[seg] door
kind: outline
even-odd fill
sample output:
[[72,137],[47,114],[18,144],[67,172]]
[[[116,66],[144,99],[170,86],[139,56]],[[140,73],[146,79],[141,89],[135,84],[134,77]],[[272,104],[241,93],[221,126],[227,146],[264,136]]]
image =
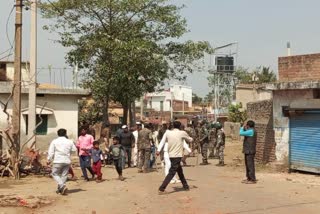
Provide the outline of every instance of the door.
[[290,169],[305,171],[309,172],[320,173],[320,112],[307,112],[300,116],[295,116],[290,118],[290,131],[289,154],[289,159]]

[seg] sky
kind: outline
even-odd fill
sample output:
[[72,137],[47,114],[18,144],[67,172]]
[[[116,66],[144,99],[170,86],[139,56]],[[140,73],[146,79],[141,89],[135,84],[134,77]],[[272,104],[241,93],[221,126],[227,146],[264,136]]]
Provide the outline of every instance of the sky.
[[[318,27],[320,18],[319,7],[320,9],[320,0],[216,0],[173,0],[178,4],[185,4],[186,8],[182,10],[182,14],[187,20],[190,32],[180,39],[182,41],[188,40],[201,41],[205,40],[210,42],[212,46],[217,47],[233,42],[237,42],[237,65],[253,69],[259,66],[269,66],[277,73],[277,57],[286,55],[286,43],[290,41],[293,55],[315,53],[320,52],[320,28]],[[53,41],[57,36],[41,29],[41,27],[49,22],[39,16],[38,49],[38,68],[42,67],[46,68],[50,65],[57,70],[55,83],[59,84],[58,76],[65,76],[67,83],[71,78],[71,69],[62,70],[63,67],[70,67],[65,64],[64,56],[67,50]],[[10,47],[9,43],[6,37],[6,25],[9,14],[15,0],[0,0],[0,53],[6,50]],[[188,75],[187,84],[193,87],[194,92],[200,96],[204,96],[212,90],[208,85],[206,69],[203,71]],[[29,57],[30,11],[24,11],[23,18],[23,59],[28,61]],[[10,17],[8,24],[8,36],[13,40],[14,24],[14,18],[15,12]],[[39,81],[48,78],[48,69],[39,70]],[[204,61],[206,68],[211,64],[208,56]],[[0,59],[7,55],[1,54]]]

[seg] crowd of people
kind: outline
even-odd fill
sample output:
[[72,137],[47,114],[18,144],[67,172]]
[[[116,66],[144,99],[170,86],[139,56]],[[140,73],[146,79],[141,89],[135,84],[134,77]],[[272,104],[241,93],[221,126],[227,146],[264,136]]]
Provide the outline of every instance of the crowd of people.
[[[53,163],[52,174],[58,185],[57,194],[65,194],[67,190],[66,185],[67,177],[70,170],[73,173],[71,166],[71,153],[77,150],[83,179],[87,181],[94,180],[98,182],[102,182],[102,167],[113,164],[121,181],[125,179],[122,172],[126,168],[136,167],[138,173],[147,173],[152,171],[160,165],[164,167],[165,178],[162,184],[159,188],[159,194],[163,194],[166,188],[169,183],[182,183],[184,189],[189,191],[189,187],[183,173],[183,166],[187,166],[187,158],[191,156],[196,157],[196,165],[198,165],[198,154],[201,154],[202,158],[200,165],[208,165],[208,159],[219,159],[217,166],[224,166],[225,134],[222,125],[218,122],[209,123],[205,121],[189,123],[186,127],[176,120],[169,123],[163,122],[161,127],[157,128],[155,124],[137,122],[134,127],[129,128],[126,124],[117,130],[116,135],[111,138],[110,130],[108,124],[104,124],[101,133],[101,137],[95,141],[93,136],[88,133],[88,126],[81,127],[80,131],[80,135],[75,145],[67,136],[67,131],[63,129],[58,130],[58,138],[53,141],[50,145],[48,155],[48,164]],[[253,121],[249,121],[240,130],[240,135],[244,136],[244,142],[243,151],[245,155],[247,178],[243,183],[255,183],[254,159],[256,139],[256,134]],[[89,177],[88,172],[90,173],[91,177]],[[178,175],[179,179],[175,176]]]

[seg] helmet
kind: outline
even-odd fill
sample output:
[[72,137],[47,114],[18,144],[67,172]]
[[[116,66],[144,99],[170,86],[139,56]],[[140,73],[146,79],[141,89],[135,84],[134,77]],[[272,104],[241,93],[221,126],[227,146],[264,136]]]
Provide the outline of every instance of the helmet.
[[215,124],[216,129],[221,129],[222,128],[222,124],[218,122]]

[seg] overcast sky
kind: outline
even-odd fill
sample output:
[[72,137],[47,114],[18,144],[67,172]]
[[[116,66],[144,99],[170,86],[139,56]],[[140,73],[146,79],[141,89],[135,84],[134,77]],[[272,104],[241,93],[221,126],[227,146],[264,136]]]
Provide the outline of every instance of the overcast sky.
[[[320,0],[217,0],[175,0],[175,2],[188,6],[182,12],[187,19],[190,32],[180,39],[183,41],[188,39],[195,40],[207,40],[214,46],[218,46],[233,42],[238,42],[238,65],[246,67],[254,68],[261,65],[270,67],[277,72],[277,58],[286,54],[286,43],[290,40],[293,54],[303,54],[320,52],[320,30],[319,25],[320,15],[319,11],[320,5]],[[47,21],[39,17],[38,50],[38,67],[48,67],[49,64],[56,68],[62,68],[66,66],[64,62],[65,49],[52,41],[57,37],[40,29]],[[10,47],[6,37],[6,25],[10,10],[13,6],[15,0],[0,0],[0,53],[6,50]],[[193,87],[194,92],[204,97],[210,90],[207,80],[207,73],[204,71],[189,76],[187,84]],[[30,15],[29,11],[24,11],[23,42],[23,56],[24,60],[29,59],[29,45]],[[14,25],[14,12],[10,18],[8,24],[8,32],[10,39],[13,39]],[[49,75],[43,71],[40,78]],[[205,59],[206,66],[209,66],[209,60]],[[67,73],[66,79],[71,78]],[[3,53],[0,58],[5,57]]]

